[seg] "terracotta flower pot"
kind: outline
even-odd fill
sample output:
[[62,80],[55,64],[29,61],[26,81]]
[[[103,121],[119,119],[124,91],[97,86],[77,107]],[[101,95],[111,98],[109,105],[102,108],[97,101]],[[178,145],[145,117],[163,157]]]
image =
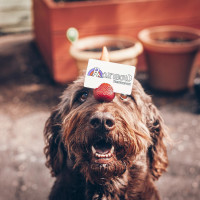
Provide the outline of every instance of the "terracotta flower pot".
[[79,71],[86,69],[88,61],[91,58],[95,59],[99,59],[101,55],[102,47],[106,46],[109,52],[110,61],[113,62],[130,65],[136,65],[137,61],[137,56],[142,53],[143,49],[141,43],[137,41],[127,38],[108,35],[99,35],[97,36],[86,37],[81,39],[80,39],[71,45],[70,49],[70,53],[71,55],[76,61]]
[[[44,59],[55,81],[61,83],[67,83],[73,81],[77,76],[77,69],[74,60],[69,54],[70,42],[66,40],[66,30],[71,27],[76,27],[80,34],[81,38],[94,35],[124,35],[132,38],[136,38],[139,31],[148,26],[162,25],[172,23],[176,25],[192,26],[200,29],[200,14],[199,10],[200,4],[200,0],[158,0],[154,1],[150,0],[137,1],[133,0],[107,0],[68,2],[61,2],[57,3],[52,0],[33,0],[33,20],[35,40]],[[147,69],[142,65],[138,65],[137,71]],[[144,12],[144,8],[148,8],[148,12]]]
[[194,61],[199,49],[200,45],[200,30],[192,28],[179,26],[159,26],[155,27],[149,28],[143,30],[139,32],[138,37],[142,43],[144,47],[144,51],[146,58],[149,74],[149,82],[151,87],[157,90],[162,90],[170,92],[174,92],[186,89],[190,86],[192,86],[196,71]]

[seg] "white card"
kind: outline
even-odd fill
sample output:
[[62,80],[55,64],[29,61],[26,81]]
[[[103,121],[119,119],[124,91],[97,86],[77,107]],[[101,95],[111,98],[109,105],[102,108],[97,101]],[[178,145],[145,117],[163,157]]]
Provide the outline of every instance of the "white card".
[[89,59],[88,66],[86,72],[85,78],[84,87],[92,88],[96,88],[100,86],[103,83],[107,83],[111,85],[112,86],[115,93],[119,93],[127,95],[131,95],[132,88],[135,72],[135,66],[126,65],[98,60],[93,59]]

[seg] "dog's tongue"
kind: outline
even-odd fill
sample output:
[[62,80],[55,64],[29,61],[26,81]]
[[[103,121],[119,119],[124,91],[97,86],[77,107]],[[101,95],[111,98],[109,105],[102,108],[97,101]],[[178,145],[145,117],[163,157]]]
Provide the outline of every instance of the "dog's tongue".
[[115,96],[115,92],[114,94],[113,89],[111,85],[107,83],[102,83],[99,87],[93,90],[93,94],[95,99],[101,102],[109,102],[113,100]]
[[96,152],[101,154],[105,154],[110,152],[112,147],[112,145],[111,144],[106,142],[107,141],[100,141],[95,144],[94,145]]
[[96,149],[96,152],[101,154],[105,154],[110,152],[110,149]]

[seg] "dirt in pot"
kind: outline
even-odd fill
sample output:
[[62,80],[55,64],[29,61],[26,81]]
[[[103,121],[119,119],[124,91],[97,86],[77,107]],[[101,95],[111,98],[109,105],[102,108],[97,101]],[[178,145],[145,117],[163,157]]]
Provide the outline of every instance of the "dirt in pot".
[[155,40],[159,42],[172,43],[183,43],[190,42],[193,40],[188,38],[183,38],[179,37],[181,38],[172,37],[170,38],[163,38],[161,39],[159,38]]
[[[110,51],[114,51],[121,50],[126,48],[130,48],[132,46],[130,45],[124,45],[116,46],[112,45],[114,46],[106,46],[109,52]],[[102,47],[96,47],[94,48],[87,48],[82,50],[82,51],[89,52],[102,52]]]

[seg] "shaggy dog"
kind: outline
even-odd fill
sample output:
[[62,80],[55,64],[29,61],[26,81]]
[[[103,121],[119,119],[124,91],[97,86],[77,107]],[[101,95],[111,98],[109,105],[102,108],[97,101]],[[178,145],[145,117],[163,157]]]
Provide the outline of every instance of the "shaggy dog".
[[152,102],[151,97],[146,94],[138,81],[134,80],[132,92],[130,96],[116,94],[114,99],[110,102],[98,102],[93,95],[92,89],[84,88],[84,77],[81,77],[69,86],[63,94],[61,102],[52,113],[46,123],[44,135],[46,144],[44,151],[47,159],[46,164],[51,171],[52,176],[56,176],[56,180],[51,192],[49,199],[52,200],[147,200],[156,200],[160,199],[153,180],[157,180],[167,168],[168,162],[166,147],[163,140],[167,135],[165,126],[159,112]]

